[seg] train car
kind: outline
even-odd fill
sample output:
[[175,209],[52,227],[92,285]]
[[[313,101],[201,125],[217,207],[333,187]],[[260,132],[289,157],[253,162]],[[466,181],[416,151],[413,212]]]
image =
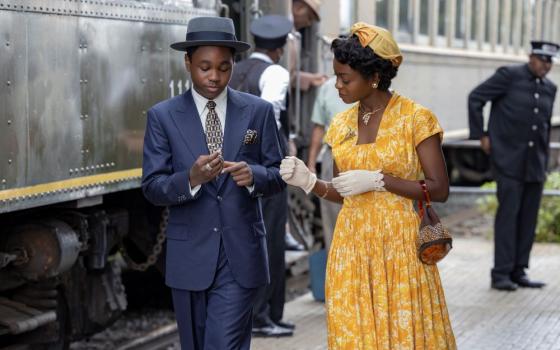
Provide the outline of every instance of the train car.
[[129,242],[130,256],[139,251],[142,259],[149,255],[148,263],[131,265],[142,270],[156,262],[164,240],[165,210],[147,206],[140,192],[142,148],[147,109],[156,102],[184,92],[189,86],[182,55],[169,49],[169,44],[184,37],[188,20],[196,16],[217,16],[220,4],[213,1],[178,1],[0,0],[0,213],[0,345],[27,343],[37,348],[65,348],[70,341],[98,331],[116,319],[127,306],[126,294],[121,279],[125,242]]

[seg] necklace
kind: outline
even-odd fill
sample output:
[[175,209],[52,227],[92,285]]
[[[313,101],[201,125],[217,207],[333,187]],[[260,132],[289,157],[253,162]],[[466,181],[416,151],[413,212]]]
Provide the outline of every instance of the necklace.
[[383,106],[379,107],[376,109],[372,111],[366,113],[361,104],[360,103],[359,111],[362,115],[361,117],[364,124],[367,125],[372,115],[374,115],[383,108]]

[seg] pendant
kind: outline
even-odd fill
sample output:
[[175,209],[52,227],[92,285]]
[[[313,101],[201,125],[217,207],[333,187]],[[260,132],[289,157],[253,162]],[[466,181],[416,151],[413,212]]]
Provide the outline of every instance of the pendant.
[[368,112],[370,113],[365,113],[362,117],[362,119],[365,125],[367,125],[369,121],[372,114],[372,112]]

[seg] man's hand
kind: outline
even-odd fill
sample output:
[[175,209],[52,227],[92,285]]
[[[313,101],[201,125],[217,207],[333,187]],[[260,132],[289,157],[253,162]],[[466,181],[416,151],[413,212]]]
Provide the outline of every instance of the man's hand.
[[208,182],[216,178],[221,172],[224,166],[224,161],[222,157],[220,152],[215,152],[210,155],[202,155],[198,157],[198,158],[191,168],[189,174],[189,182],[192,189],[197,186]]
[[487,136],[482,136],[480,140],[480,145],[482,150],[488,155],[490,154],[491,150],[490,138]]
[[243,186],[252,186],[254,182],[252,170],[247,163],[243,161],[241,162],[236,162],[224,161],[224,165],[223,172],[225,173],[229,173],[238,186],[242,187]]

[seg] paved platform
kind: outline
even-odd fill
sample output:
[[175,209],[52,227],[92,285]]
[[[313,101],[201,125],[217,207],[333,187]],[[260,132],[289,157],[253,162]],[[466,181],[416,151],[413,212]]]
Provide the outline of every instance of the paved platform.
[[[536,244],[533,250],[530,273],[531,278],[547,281],[548,285],[542,290],[521,289],[515,292],[500,292],[491,290],[489,273],[493,258],[493,242],[480,238],[455,238],[453,251],[440,265],[440,272],[445,291],[450,315],[459,350],[560,350],[560,244]],[[314,301],[309,293],[287,304],[285,312],[285,319],[296,323],[297,327],[294,337],[271,339],[258,338],[253,340],[252,350],[280,349],[285,350],[317,350],[326,349],[326,330],[324,314],[324,304]]]

